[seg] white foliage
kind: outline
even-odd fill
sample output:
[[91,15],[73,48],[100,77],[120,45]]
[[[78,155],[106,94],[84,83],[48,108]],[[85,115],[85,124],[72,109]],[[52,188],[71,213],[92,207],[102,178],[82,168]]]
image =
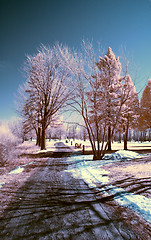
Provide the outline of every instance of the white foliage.
[[7,122],[1,122],[0,125],[0,143],[5,144],[12,143],[10,142],[15,142],[16,140],[16,138],[12,133],[9,127]]
[[99,73],[95,76],[96,80],[98,83],[98,87],[96,87],[97,91],[97,102],[98,102],[97,106],[98,110],[103,122],[106,122],[107,125],[113,125],[116,121],[116,116],[117,116],[120,109],[121,104],[121,100],[123,96],[121,92],[122,86],[122,79],[120,75],[121,73],[121,64],[119,60],[119,58],[116,58],[111,48],[109,46],[107,54],[103,57],[99,57],[99,62],[97,63],[96,64],[99,70]]
[[27,58],[25,66],[25,70],[27,77],[25,88],[26,97],[23,108],[23,113],[25,118],[24,125],[27,131],[32,130],[30,129],[35,129],[37,135],[40,128],[42,129],[41,146],[43,148],[45,148],[44,140],[45,136],[45,131],[52,121],[54,117],[59,110],[64,107],[66,102],[69,97],[69,91],[67,83],[69,76],[69,72],[65,66],[61,61],[59,53],[58,47],[55,46],[52,48],[42,45],[40,49],[36,55],[32,56],[27,56]]
[[148,79],[148,86],[150,86],[151,88],[151,79]]
[[123,105],[122,105],[120,121],[122,120],[125,124],[129,121],[129,124],[132,124],[134,120],[136,121],[139,115],[138,113],[139,105],[138,96],[136,90],[136,89],[130,76],[128,75],[127,74],[124,78],[124,82],[122,90],[123,98]]

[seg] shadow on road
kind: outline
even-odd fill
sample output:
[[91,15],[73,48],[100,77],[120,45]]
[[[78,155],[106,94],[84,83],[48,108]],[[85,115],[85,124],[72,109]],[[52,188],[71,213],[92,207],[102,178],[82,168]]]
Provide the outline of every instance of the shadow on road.
[[63,171],[69,167],[65,158],[50,158],[45,165],[40,168],[38,172],[36,172],[16,194],[16,198],[4,213],[4,217],[0,222],[0,239],[6,240],[29,239],[73,239],[77,240],[90,239],[106,239],[104,240],[112,239],[116,240],[121,239],[139,239],[130,229],[121,222],[119,222],[110,207],[104,204],[100,203],[95,194],[82,180],[74,179],[70,174],[70,173]]

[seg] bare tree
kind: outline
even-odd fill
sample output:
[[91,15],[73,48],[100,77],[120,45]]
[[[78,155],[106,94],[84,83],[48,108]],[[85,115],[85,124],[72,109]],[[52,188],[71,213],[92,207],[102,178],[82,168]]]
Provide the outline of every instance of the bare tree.
[[73,110],[74,111],[82,117],[84,125],[87,131],[89,139],[91,144],[94,157],[96,159],[98,158],[97,153],[96,138],[94,129],[92,125],[92,121],[90,113],[91,110],[88,97],[90,92],[93,92],[93,95],[95,95],[96,89],[94,83],[93,84],[94,79],[92,76],[97,73],[97,68],[95,62],[96,58],[95,57],[95,53],[92,44],[83,42],[84,55],[80,54],[79,54],[75,51],[71,52],[70,48],[65,47],[59,48],[62,59],[63,64],[64,64],[70,73],[72,78],[71,77],[70,86],[72,90],[73,88],[72,96],[68,102],[68,104]]
[[138,126],[139,110],[139,104],[138,95],[136,91],[135,87],[130,76],[128,74],[127,77],[126,81],[127,85],[126,86],[128,93],[127,92],[128,98],[124,105],[122,107],[121,116],[123,119],[123,129],[124,137],[123,135],[124,141],[124,150],[127,150],[127,148],[128,132],[129,128],[137,129],[135,128]]
[[26,64],[25,65],[25,69],[27,76],[26,85],[26,89],[27,99],[25,104],[26,108],[28,105],[28,110],[27,112],[29,117],[28,120],[32,119],[32,114],[34,110],[34,116],[36,116],[36,120],[37,124],[41,126],[41,149],[45,149],[45,133],[47,128],[51,122],[52,118],[64,105],[69,96],[68,86],[67,88],[66,82],[68,78],[68,73],[66,69],[62,66],[60,64],[58,51],[57,51],[56,47],[51,48],[49,47],[41,46],[41,48],[36,56],[27,56]]
[[119,118],[117,127],[121,130],[123,129],[124,151],[125,150],[127,150],[128,132],[130,128],[131,128],[135,129],[138,125],[139,109],[139,104],[138,95],[136,91],[135,87],[131,78],[129,75],[126,75],[125,78],[125,82],[123,85],[122,92],[123,90],[123,95],[125,96],[126,100],[124,104],[122,105],[120,117]]

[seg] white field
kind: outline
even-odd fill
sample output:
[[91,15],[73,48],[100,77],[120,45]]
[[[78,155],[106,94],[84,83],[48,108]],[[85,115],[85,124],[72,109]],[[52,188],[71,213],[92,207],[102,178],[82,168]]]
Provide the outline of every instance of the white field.
[[[151,149],[151,142],[135,142],[131,141],[133,142],[128,142],[128,149],[131,150],[147,149]],[[65,142],[65,140],[60,140],[63,142],[67,145],[70,146],[75,146],[75,143],[81,144],[82,147],[84,145],[86,150],[92,150],[90,142],[87,140],[85,141],[77,139],[76,140],[72,140],[68,141],[68,143]],[[112,150],[122,150],[124,146],[124,143],[123,142],[119,143],[117,142],[113,142],[112,145]],[[53,148],[53,143],[57,141],[52,140],[49,142],[50,141],[46,141],[46,145],[49,150],[52,146]],[[71,144],[72,141],[72,145]]]
[[[41,151],[39,147],[35,146],[35,140],[31,141],[27,141],[22,144],[19,145],[21,151],[27,153],[27,152],[32,153],[40,152],[52,151],[56,151],[55,145],[53,145],[60,141],[62,142],[66,145],[72,148],[73,151],[77,151],[80,150],[79,148],[75,148],[75,143],[81,144],[81,148],[81,150],[83,145],[85,146],[85,150],[92,150],[90,142],[87,139],[86,141],[75,139],[77,140],[68,140],[68,142],[67,144],[65,139],[61,140],[46,140],[46,150],[43,150]],[[128,150],[134,150],[147,149],[151,149],[151,142],[128,142]],[[122,143],[121,143],[116,142],[112,143],[112,150],[122,150],[124,145],[123,141]],[[72,146],[71,144],[72,142]],[[65,149],[64,150],[65,152]]]

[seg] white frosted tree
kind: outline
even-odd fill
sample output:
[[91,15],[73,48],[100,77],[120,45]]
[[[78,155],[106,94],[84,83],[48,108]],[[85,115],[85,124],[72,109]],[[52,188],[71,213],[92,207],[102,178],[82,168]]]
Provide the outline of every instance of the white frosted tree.
[[33,103],[34,101],[35,100],[30,97],[29,99],[28,90],[28,82],[23,83],[25,84],[19,86],[18,91],[18,93],[16,97],[16,108],[17,112],[21,119],[20,121],[22,126],[22,142],[25,139],[27,134],[29,135],[34,129],[36,136],[36,145],[39,145],[40,147],[40,141],[41,127],[39,119],[40,116],[39,115],[35,108],[35,103]]
[[122,79],[120,75],[121,73],[121,64],[119,60],[119,58],[116,58],[111,48],[109,46],[107,54],[103,57],[100,57],[98,64],[97,62],[96,64],[99,70],[99,75],[95,76],[98,80],[99,83],[100,93],[98,97],[98,110],[99,108],[101,114],[101,118],[104,123],[105,127],[107,127],[108,136],[107,141],[108,146],[108,150],[111,150],[111,144],[112,132],[114,132],[115,126],[117,124],[117,120],[119,116],[121,108],[121,100],[122,94],[121,96]]
[[133,128],[134,129],[138,126],[139,108],[139,104],[138,95],[136,91],[135,87],[131,78],[129,75],[126,75],[125,77],[125,81],[122,88],[123,94],[126,100],[124,104],[122,105],[121,114],[119,120],[119,122],[121,126],[123,129],[124,150],[127,150],[127,148],[128,132],[129,128]]
[[40,115],[35,109],[32,103],[27,100],[22,112],[23,112],[23,129],[26,134],[32,131],[33,130],[35,131],[36,135],[36,145],[40,146],[40,141],[41,137],[40,136],[41,132],[40,119],[39,120]]
[[25,70],[27,74],[26,89],[27,99],[26,103],[29,107],[29,111],[30,115],[34,109],[34,117],[36,113],[38,124],[40,124],[41,130],[41,149],[45,149],[45,138],[46,130],[51,122],[53,117],[64,105],[70,94],[67,87],[66,82],[68,78],[68,73],[63,66],[60,65],[59,56],[56,47],[51,48],[49,47],[42,46],[37,55],[35,56],[28,56],[25,66]]
[[11,143],[15,143],[16,140],[17,142],[17,138],[13,132],[9,125],[9,122],[3,121],[4,122],[0,122],[0,144],[3,144],[7,146],[11,145]]

